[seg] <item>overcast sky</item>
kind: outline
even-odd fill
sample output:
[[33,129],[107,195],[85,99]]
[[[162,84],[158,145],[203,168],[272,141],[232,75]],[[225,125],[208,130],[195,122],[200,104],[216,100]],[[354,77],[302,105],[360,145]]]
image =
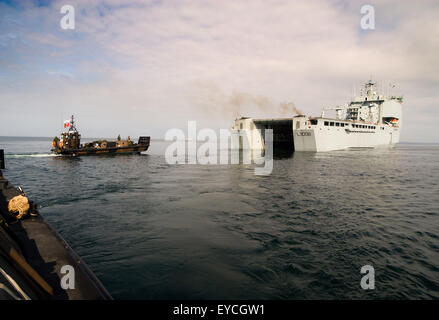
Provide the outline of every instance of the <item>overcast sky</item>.
[[[318,0],[308,1],[278,0],[116,1],[0,1],[0,135],[17,136],[54,136],[59,134],[63,121],[73,114],[84,137],[105,137],[149,135],[161,139],[169,128],[186,128],[188,120],[197,120],[198,127],[229,128],[237,115],[259,117],[285,117],[285,110],[278,107],[280,103],[291,102],[306,115],[320,115],[321,108],[343,104],[351,98],[354,85],[359,86],[371,77],[386,88],[388,81],[397,84],[392,93],[404,95],[402,141],[419,142],[439,142],[439,18],[439,1],[364,1]],[[375,7],[375,30],[362,30],[360,26],[361,8],[365,3]],[[62,30],[60,8],[67,3],[75,7],[75,30]]]

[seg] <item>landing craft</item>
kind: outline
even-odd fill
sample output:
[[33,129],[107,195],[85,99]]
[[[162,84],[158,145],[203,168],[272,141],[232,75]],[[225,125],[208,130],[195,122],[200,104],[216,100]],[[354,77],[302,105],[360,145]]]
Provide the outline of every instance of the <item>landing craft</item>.
[[150,136],[140,136],[137,143],[131,141],[130,137],[126,140],[121,140],[120,135],[116,141],[99,140],[83,144],[80,143],[81,136],[75,126],[73,114],[70,120],[64,121],[64,128],[69,131],[62,132],[60,138],[55,137],[52,142],[52,147],[51,151],[56,154],[68,156],[94,155],[101,154],[126,154],[135,153],[139,154],[143,151],[145,151],[149,148],[150,142]]

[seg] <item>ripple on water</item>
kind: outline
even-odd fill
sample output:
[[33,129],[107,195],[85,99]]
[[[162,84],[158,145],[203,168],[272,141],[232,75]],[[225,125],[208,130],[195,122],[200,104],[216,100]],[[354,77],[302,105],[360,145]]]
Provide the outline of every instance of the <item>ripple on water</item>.
[[[376,150],[314,154],[294,154],[291,158],[275,159],[273,174],[266,177],[254,176],[253,166],[245,165],[222,166],[182,165],[168,165],[164,159],[165,142],[154,141],[146,155],[119,157],[86,157],[78,159],[66,159],[47,156],[47,141],[24,142],[34,152],[40,150],[41,156],[18,156],[22,147],[0,139],[10,150],[4,175],[15,184],[22,186],[30,197],[42,205],[41,212],[97,274],[115,298],[176,298],[219,299],[223,298],[294,299],[338,299],[439,298],[439,249],[437,192],[439,147],[406,145],[390,150]],[[360,288],[360,268],[369,263],[375,268],[377,290],[368,293]]]

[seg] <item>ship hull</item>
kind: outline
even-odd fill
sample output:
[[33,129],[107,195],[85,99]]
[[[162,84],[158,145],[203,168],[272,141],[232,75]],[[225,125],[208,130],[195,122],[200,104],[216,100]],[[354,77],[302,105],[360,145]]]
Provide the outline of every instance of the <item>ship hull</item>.
[[374,148],[383,146],[387,147],[391,147],[400,141],[400,126],[385,124],[376,124],[353,121],[318,118],[314,118],[312,123],[307,117],[301,116],[289,119],[291,128],[290,131],[292,136],[288,139],[280,139],[276,132],[285,132],[279,129],[279,122],[286,120],[272,119],[266,119],[267,124],[262,130],[251,130],[251,123],[256,124],[253,128],[258,129],[257,125],[261,120],[246,119],[237,121],[243,122],[242,127],[239,122],[236,127],[243,129],[231,129],[232,134],[239,137],[238,143],[232,144],[232,148],[247,150],[263,150],[265,147],[265,139],[263,131],[269,127],[273,129],[273,144],[282,142],[281,148],[293,150],[297,152],[320,152],[349,149],[363,149]]
[[[319,119],[317,125],[310,125],[306,118],[304,118],[293,122],[294,147],[296,151],[320,152],[349,149],[363,149],[387,146],[391,147],[399,142],[400,128],[395,126],[379,124],[369,124],[330,119]],[[333,122],[333,126],[329,125]]]

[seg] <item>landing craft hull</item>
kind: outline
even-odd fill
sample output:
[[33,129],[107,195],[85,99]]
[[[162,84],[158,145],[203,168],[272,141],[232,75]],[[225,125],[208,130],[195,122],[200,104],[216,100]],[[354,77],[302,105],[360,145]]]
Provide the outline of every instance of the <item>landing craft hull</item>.
[[140,153],[149,149],[149,142],[148,144],[136,145],[125,147],[120,147],[98,148],[88,148],[68,149],[64,150],[56,149],[51,150],[56,154],[66,156],[74,156],[97,155],[103,155],[126,154],[133,154]]

